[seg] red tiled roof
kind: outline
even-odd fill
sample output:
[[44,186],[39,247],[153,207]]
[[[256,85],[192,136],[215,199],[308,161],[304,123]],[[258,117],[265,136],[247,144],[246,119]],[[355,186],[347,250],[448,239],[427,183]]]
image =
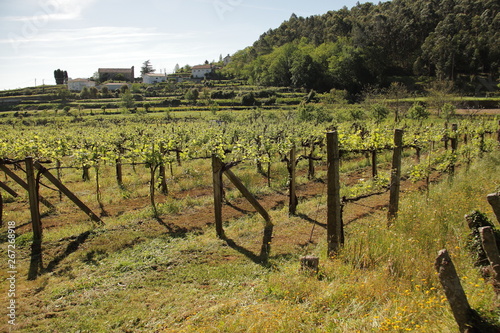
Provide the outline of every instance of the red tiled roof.
[[192,69],[211,69],[212,67],[212,65],[196,65],[198,66],[193,66]]

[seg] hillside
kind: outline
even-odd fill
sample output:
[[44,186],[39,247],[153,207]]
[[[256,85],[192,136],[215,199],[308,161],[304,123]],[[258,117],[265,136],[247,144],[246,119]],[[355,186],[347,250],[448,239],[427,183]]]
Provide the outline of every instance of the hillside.
[[459,0],[440,1],[436,0],[396,0],[376,4],[368,3],[360,4],[350,9],[345,8],[322,15],[304,18],[293,15],[279,27],[263,34],[253,45],[235,54],[231,63],[225,70],[226,74],[248,79],[255,84],[306,87],[324,91],[332,88],[345,89],[352,93],[358,92],[367,85],[387,85],[397,77],[406,77],[407,82],[417,82],[419,76],[428,76],[440,79],[458,80],[462,90],[467,91],[476,88],[475,76],[481,75],[498,79],[500,52],[500,36],[499,5],[497,1]]

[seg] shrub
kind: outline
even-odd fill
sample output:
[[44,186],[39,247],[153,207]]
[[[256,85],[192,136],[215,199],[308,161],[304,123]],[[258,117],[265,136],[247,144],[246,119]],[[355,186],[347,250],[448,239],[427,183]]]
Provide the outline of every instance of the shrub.
[[235,97],[235,92],[233,91],[229,91],[217,90],[211,92],[210,97],[213,99],[231,99]]
[[442,108],[441,111],[441,116],[447,120],[449,120],[455,116],[456,114],[456,108],[452,105],[448,103],[445,103]]
[[272,97],[265,99],[263,102],[263,104],[268,106],[270,105],[274,105],[276,102],[276,97]]
[[199,92],[198,89],[194,88],[190,89],[189,89],[187,93],[186,92],[185,97],[190,103],[195,104],[199,96]]
[[265,90],[261,90],[257,91],[254,93],[255,97],[260,98],[268,98],[274,96],[276,96],[275,92],[271,90],[267,89]]
[[241,105],[246,106],[252,106],[257,105],[257,101],[253,92],[251,92],[242,96],[241,97],[241,102],[240,100]]
[[181,102],[181,100],[179,99],[164,99],[161,104],[168,107],[176,107],[180,106]]
[[387,118],[388,114],[389,114],[389,110],[386,106],[376,103],[371,106],[371,110],[372,114],[376,121],[376,122],[380,122]]
[[430,112],[422,105],[419,103],[414,103],[412,107],[409,110],[407,116],[408,118],[417,120],[426,119],[430,116]]
[[325,108],[316,106],[309,104],[302,103],[299,107],[298,112],[298,119],[302,121],[314,121],[318,123],[328,122],[333,120],[333,118],[329,112]]

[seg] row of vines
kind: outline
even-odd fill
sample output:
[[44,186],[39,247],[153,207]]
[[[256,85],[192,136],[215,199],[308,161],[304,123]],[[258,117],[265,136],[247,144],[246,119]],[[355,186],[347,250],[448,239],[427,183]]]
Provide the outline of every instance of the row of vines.
[[[12,128],[3,126],[0,138],[0,157],[15,160],[29,156],[37,160],[45,161],[49,160],[62,166],[85,169],[91,167],[121,163],[157,165],[210,157],[214,154],[226,163],[233,162],[251,161],[259,166],[275,161],[282,161],[293,146],[302,151],[305,156],[315,159],[322,159],[326,153],[325,142],[325,133],[335,128],[325,124],[306,123],[283,119],[275,122],[254,121],[250,123],[234,122],[161,122],[144,123],[108,122],[108,121],[71,124],[65,123],[44,126]],[[455,130],[451,126],[435,125],[431,123],[416,123],[403,126],[405,147],[413,147],[419,152],[425,152],[437,147],[436,143],[442,142],[457,137],[465,144],[457,153],[456,159],[471,160],[482,152],[490,150],[496,145],[497,140],[498,120],[460,120]],[[393,125],[367,124],[342,124],[335,127],[339,135],[340,150],[347,152],[367,152],[391,148],[393,144]]]
[[[272,164],[285,162],[289,171],[301,160],[308,160],[308,179],[315,178],[315,161],[326,161],[326,132],[334,129],[338,132],[339,146],[343,159],[364,155],[372,159],[373,175],[379,187],[387,186],[388,179],[377,177],[376,154],[394,147],[393,133],[395,124],[359,123],[345,123],[335,126],[310,122],[300,122],[285,115],[273,119],[255,118],[241,118],[241,122],[201,121],[179,121],[146,119],[142,122],[132,122],[125,119],[95,120],[80,123],[58,122],[41,126],[10,127],[3,124],[0,139],[0,157],[9,161],[21,160],[30,157],[60,172],[61,168],[79,169],[84,180],[89,180],[89,169],[95,172],[97,200],[103,211],[100,195],[99,175],[102,167],[113,166],[116,170],[116,179],[119,186],[123,188],[122,165],[144,165],[149,169],[151,203],[156,213],[154,198],[157,184],[163,194],[168,194],[166,167],[196,159],[209,159],[215,155],[225,164],[233,165],[243,162],[254,163],[260,173],[267,177],[268,185],[271,186]],[[498,119],[477,118],[458,121],[452,125],[427,122],[408,123],[401,126],[404,132],[403,147],[416,150],[416,158],[407,172],[407,176],[414,180],[426,179],[433,170],[452,171],[456,163],[467,163],[496,147],[500,139],[498,135]],[[460,147],[448,147],[459,141]],[[294,157],[289,156],[293,147]],[[374,190],[373,186],[368,186],[367,190]]]

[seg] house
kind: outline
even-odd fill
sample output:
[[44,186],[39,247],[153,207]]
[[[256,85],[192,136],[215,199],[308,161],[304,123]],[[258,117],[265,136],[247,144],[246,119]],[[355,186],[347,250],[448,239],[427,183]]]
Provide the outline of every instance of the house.
[[230,63],[232,59],[232,57],[228,54],[227,56],[223,58],[223,62],[224,66]]
[[167,77],[166,73],[161,74],[149,73],[147,74],[143,74],[142,76],[144,85],[145,84],[153,84],[167,81]]
[[95,82],[87,79],[79,78],[77,79],[69,79],[67,84],[68,88],[68,90],[73,91],[81,92],[82,91],[84,87],[95,87]]
[[134,82],[134,66],[130,67],[132,68],[98,68],[99,80],[102,82],[109,80],[123,80],[131,82]]
[[204,64],[206,65],[201,65],[193,66],[192,69],[192,77],[195,78],[205,78],[206,75],[214,72],[215,68],[215,67],[209,64]]

